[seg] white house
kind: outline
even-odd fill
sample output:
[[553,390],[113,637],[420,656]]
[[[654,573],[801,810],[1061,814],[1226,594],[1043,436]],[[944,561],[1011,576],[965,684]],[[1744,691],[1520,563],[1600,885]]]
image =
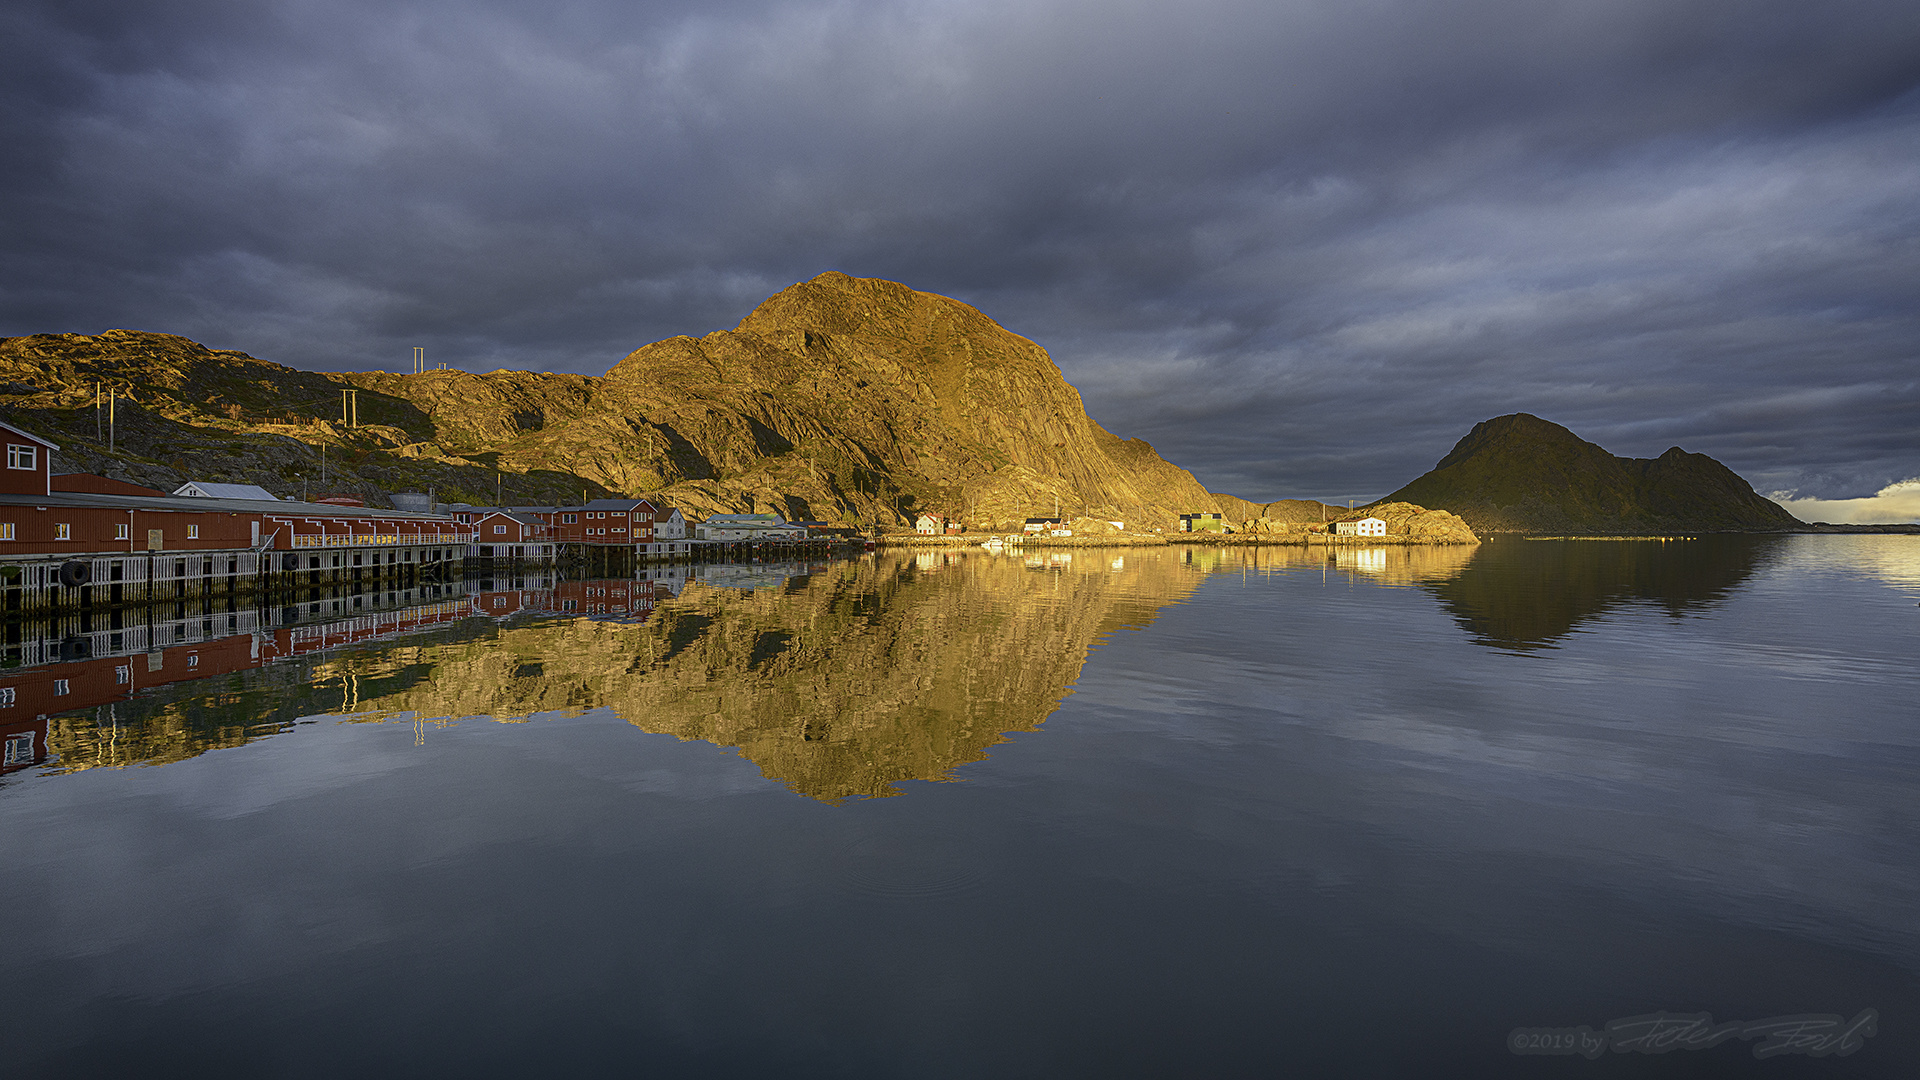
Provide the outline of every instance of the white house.
[[943,533],[945,528],[945,519],[939,515],[929,514],[921,514],[916,521],[916,532],[926,535],[939,535]]
[[1340,521],[1333,523],[1333,530],[1336,535],[1369,536],[1384,537],[1386,533],[1386,521],[1376,517],[1368,517],[1354,521]]
[[676,508],[671,508],[662,513],[656,513],[653,536],[656,540],[667,541],[685,540],[687,536],[687,523],[681,512]]

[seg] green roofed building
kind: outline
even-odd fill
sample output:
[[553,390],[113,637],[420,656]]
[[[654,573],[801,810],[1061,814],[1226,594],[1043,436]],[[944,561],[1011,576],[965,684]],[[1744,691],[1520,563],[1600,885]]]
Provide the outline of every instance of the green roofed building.
[[1180,515],[1180,532],[1214,532],[1225,533],[1233,530],[1222,514],[1217,512],[1203,512]]

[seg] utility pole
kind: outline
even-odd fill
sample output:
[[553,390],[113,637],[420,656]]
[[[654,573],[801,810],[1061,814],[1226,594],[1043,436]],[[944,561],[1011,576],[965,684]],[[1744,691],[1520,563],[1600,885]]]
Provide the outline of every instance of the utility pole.
[[427,370],[424,358],[424,347],[416,347],[413,349],[414,359],[414,374],[423,374]]
[[115,449],[115,414],[116,392],[112,387],[108,389],[108,430],[109,452],[113,453]]
[[102,411],[101,407],[102,403],[102,390],[100,381],[96,379],[96,444],[104,438]]

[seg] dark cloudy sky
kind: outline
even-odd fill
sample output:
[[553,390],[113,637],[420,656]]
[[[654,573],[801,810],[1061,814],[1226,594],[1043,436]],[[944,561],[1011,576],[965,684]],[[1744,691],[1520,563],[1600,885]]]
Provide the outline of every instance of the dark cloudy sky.
[[1620,453],[1650,457],[1675,444],[1722,458],[1763,490],[1855,499],[1920,475],[1920,4],[1910,0],[1371,0],[640,2],[11,0],[0,9],[6,159],[0,174],[0,334],[133,328],[172,332],[301,367],[406,369],[413,345],[452,365],[602,372],[630,349],[665,336],[731,327],[765,295],[831,268],[965,299],[1050,350],[1100,422],[1120,434],[1146,438],[1213,488],[1254,497],[1374,497],[1426,470],[1478,419],[1530,410]]

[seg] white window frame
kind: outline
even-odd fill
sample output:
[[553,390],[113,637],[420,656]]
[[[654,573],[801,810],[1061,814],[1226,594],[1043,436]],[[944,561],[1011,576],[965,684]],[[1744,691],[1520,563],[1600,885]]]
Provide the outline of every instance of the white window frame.
[[199,539],[199,526],[194,524],[187,525],[187,539]]
[[15,539],[15,525],[11,522],[0,523],[0,540],[5,540],[9,541]]
[[37,466],[37,447],[26,444],[10,444],[8,446],[8,458],[7,465],[9,469],[28,470],[35,470]]
[[120,523],[115,525],[115,540],[130,540],[130,525],[126,523]]
[[66,679],[57,679],[53,681],[53,694],[56,696],[67,696],[70,692],[70,680]]
[[54,540],[67,540],[71,539],[71,524],[67,523],[56,523],[54,531]]
[[17,697],[17,690],[13,687],[0,687],[0,708],[10,707],[15,704]]
[[503,524],[497,524],[492,527],[493,535],[500,536],[506,535],[507,531],[507,527]]

